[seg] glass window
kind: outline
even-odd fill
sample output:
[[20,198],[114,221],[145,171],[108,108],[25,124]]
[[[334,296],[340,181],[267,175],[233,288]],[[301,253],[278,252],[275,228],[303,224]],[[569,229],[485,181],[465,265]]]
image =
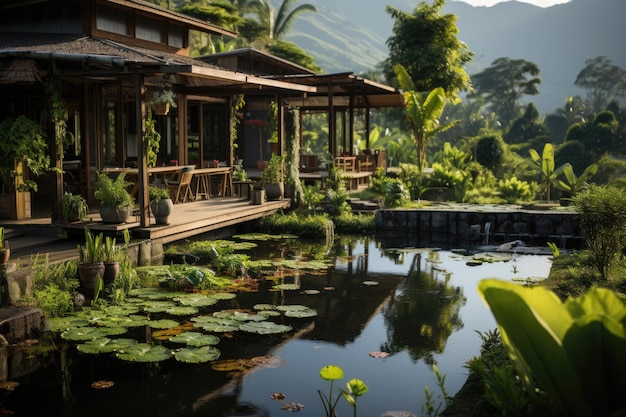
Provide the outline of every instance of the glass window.
[[136,38],[150,41],[158,43],[162,43],[162,30],[163,26],[161,21],[145,16],[137,14],[136,17],[136,21],[135,34]]
[[124,35],[128,35],[128,16],[126,11],[112,7],[106,6],[99,3],[97,7],[96,25],[97,29],[105,31]]

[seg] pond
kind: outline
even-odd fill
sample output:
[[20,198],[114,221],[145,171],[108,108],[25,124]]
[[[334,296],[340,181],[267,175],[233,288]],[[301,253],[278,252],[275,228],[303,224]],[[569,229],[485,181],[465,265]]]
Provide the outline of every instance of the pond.
[[[436,364],[445,378],[445,389],[452,396],[460,389],[467,377],[466,361],[479,354],[481,340],[477,333],[493,330],[497,325],[475,290],[482,278],[521,279],[547,277],[552,263],[547,256],[497,253],[479,255],[485,262],[476,262],[472,254],[440,249],[384,248],[380,241],[361,239],[337,239],[331,247],[309,243],[307,252],[322,254],[332,267],[316,270],[276,268],[275,275],[284,274],[277,289],[275,280],[259,280],[259,292],[238,292],[234,299],[221,299],[214,305],[200,308],[199,314],[206,315],[219,310],[258,311],[269,306],[305,306],[316,311],[314,317],[269,316],[268,320],[291,328],[288,332],[264,335],[239,331],[207,332],[219,336],[219,359],[204,363],[183,363],[172,358],[154,363],[137,363],[120,360],[113,354],[88,355],[77,351],[75,343],[55,337],[55,350],[38,359],[46,366],[17,380],[21,384],[13,392],[3,392],[0,402],[5,408],[23,416],[41,415],[52,416],[279,416],[286,412],[280,408],[287,403],[303,404],[297,416],[325,416],[318,390],[328,395],[330,384],[320,378],[319,369],[330,364],[341,366],[346,378],[335,382],[333,397],[353,377],[367,383],[370,391],[358,399],[359,416],[381,416],[393,411],[419,416],[425,401],[424,387],[428,386],[436,404],[443,400],[431,365]],[[279,259],[302,257],[302,241],[264,241],[249,252],[253,257]],[[155,341],[150,325],[131,329],[134,337],[142,337],[173,350],[180,348],[167,341]],[[352,410],[342,398],[337,408],[338,416],[352,415]],[[113,386],[103,389],[92,388],[95,381],[111,381]],[[191,323],[188,316],[176,316],[176,320]],[[281,401],[270,397],[279,393],[285,396]],[[169,318],[164,313],[153,318]]]

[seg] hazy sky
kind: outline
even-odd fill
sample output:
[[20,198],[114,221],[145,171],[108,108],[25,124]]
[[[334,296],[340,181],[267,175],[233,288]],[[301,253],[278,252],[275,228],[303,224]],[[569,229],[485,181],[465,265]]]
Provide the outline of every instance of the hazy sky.
[[[535,5],[541,7],[548,7],[552,6],[556,4],[560,4],[569,2],[571,0],[516,0],[518,1],[527,3]],[[491,6],[497,3],[500,3],[509,0],[459,0],[470,4],[474,6]]]

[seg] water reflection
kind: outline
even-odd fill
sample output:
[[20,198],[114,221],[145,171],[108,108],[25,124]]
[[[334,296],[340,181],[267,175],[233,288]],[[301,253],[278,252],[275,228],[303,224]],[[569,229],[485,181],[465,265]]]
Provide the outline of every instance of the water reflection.
[[[422,359],[430,365],[434,362],[433,354],[444,352],[447,341],[452,332],[460,329],[464,326],[460,316],[460,310],[465,300],[462,287],[455,287],[450,284],[450,275],[437,270],[435,261],[426,262],[428,270],[422,270],[422,261],[423,253],[414,253],[408,275],[403,281],[403,286],[384,308],[383,312],[387,329],[388,341],[381,347],[381,351],[393,354],[407,349],[413,362]],[[429,256],[436,256],[439,252],[430,252]]]
[[[250,359],[251,366],[236,372],[218,371],[209,364],[190,365],[170,360],[156,364],[125,363],[109,355],[89,356],[79,354],[69,342],[60,342],[54,365],[23,379],[19,391],[4,396],[2,404],[21,415],[134,417],[144,415],[167,416],[280,416],[284,413],[270,395],[276,392],[285,392],[288,401],[296,401],[306,406],[299,416],[319,417],[324,412],[316,390],[328,387],[319,377],[319,370],[329,363],[340,365],[346,372],[346,380],[359,377],[369,385],[370,391],[359,399],[359,409],[369,416],[378,416],[388,410],[404,410],[419,416],[424,386],[436,387],[430,367],[436,361],[445,375],[448,392],[453,395],[465,380],[464,362],[479,351],[480,340],[474,332],[493,329],[494,322],[475,292],[477,281],[490,276],[509,278],[511,267],[494,264],[472,269],[447,251],[382,249],[374,239],[341,237],[328,245],[296,240],[262,244],[249,253],[255,258],[281,260],[288,259],[325,260],[332,267],[318,270],[275,268],[269,274],[282,273],[284,283],[297,284],[298,290],[272,291],[273,280],[261,280],[258,293],[238,293],[236,298],[204,309],[201,314],[225,308],[252,310],[256,304],[303,305],[316,309],[318,316],[307,319],[280,317],[277,322],[293,326],[293,331],[287,334],[262,336],[237,333],[220,337],[221,360]],[[91,383],[101,379],[115,381],[114,387],[106,390],[92,390]],[[387,359],[373,359],[368,353],[381,350],[391,354]],[[516,261],[516,270],[523,271],[529,267],[520,256]],[[338,409],[338,415],[351,415],[351,410],[342,405]],[[549,264],[542,273],[547,275]]]

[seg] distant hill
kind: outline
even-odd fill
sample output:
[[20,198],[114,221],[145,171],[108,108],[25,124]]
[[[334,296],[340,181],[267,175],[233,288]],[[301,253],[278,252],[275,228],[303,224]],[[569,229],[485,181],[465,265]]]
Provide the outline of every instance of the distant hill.
[[[458,15],[459,38],[476,54],[474,61],[467,69],[470,74],[474,74],[489,66],[496,58],[503,57],[528,60],[537,64],[541,71],[540,95],[526,98],[538,106],[542,113],[549,113],[562,106],[567,95],[585,94],[573,84],[586,59],[604,55],[626,70],[626,49],[623,44],[626,37],[626,0],[578,0],[544,9],[526,3],[511,1],[488,7],[474,7],[464,2],[448,0],[443,12]],[[327,73],[349,71],[359,74],[371,70],[388,55],[388,51],[385,43],[392,33],[393,19],[384,11],[387,4],[411,13],[420,1],[395,0],[301,0],[297,3],[310,3],[316,5],[318,12],[301,14],[288,38],[313,55],[317,64]]]

